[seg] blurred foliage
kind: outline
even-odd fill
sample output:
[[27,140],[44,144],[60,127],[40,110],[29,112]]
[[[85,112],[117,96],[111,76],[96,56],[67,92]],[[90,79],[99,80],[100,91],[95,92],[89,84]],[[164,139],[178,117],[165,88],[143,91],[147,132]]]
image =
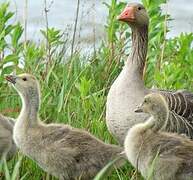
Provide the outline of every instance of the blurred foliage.
[[[22,35],[23,31],[23,30],[22,26],[18,23],[14,24],[10,23],[10,19],[14,16],[14,13],[9,11],[8,12],[9,3],[4,3],[0,5],[0,64],[1,74],[9,73],[13,71],[13,69],[17,69],[18,67],[20,56],[20,54],[23,49],[22,43],[20,43],[20,39]],[[2,81],[2,76],[0,76],[0,80]]]
[[164,0],[155,1],[149,0],[143,0],[144,5],[147,7],[150,16],[149,39],[149,48],[147,60],[146,83],[149,87],[153,86],[164,89],[186,89],[193,90],[193,81],[190,75],[193,74],[193,67],[192,69],[193,61],[193,33],[185,34],[183,33],[177,37],[166,39],[166,33],[169,31],[167,27],[167,22],[172,20],[171,19],[170,15],[161,13],[160,4],[166,3],[168,1]]
[[[0,99],[0,111],[6,115],[17,117],[18,113],[16,109],[21,107],[20,99],[16,92],[7,86],[3,80],[4,74],[10,73],[14,71],[18,73],[26,72],[34,74],[39,80],[41,84],[42,102],[41,106],[40,117],[46,122],[59,122],[71,124],[72,126],[86,129],[105,142],[115,143],[108,131],[105,124],[105,108],[106,96],[110,86],[121,70],[130,51],[131,39],[130,37],[131,33],[130,28],[124,23],[118,22],[116,18],[127,3],[111,0],[110,4],[104,3],[109,12],[107,21],[105,26],[107,35],[105,40],[103,40],[99,48],[90,56],[77,52],[71,57],[68,56],[67,48],[69,44],[68,38],[63,31],[54,28],[50,28],[40,31],[44,39],[39,43],[35,43],[31,41],[22,42],[23,29],[20,23],[10,23],[15,14],[8,10],[9,4],[5,3],[0,4],[0,92],[1,90]],[[171,19],[170,16],[161,13],[160,5],[166,2],[166,0],[160,0],[156,1],[150,0],[143,0],[143,3],[148,10],[150,16],[149,39],[149,45],[145,78],[147,86],[151,87],[154,86],[166,89],[192,89],[193,81],[191,77],[193,73],[193,51],[192,47],[193,33],[187,34],[182,33],[180,36],[174,38],[166,39],[166,33],[168,30],[166,24]],[[20,153],[18,156],[6,165],[0,167],[3,172],[4,176],[17,179],[20,178],[33,180],[42,179],[46,179],[46,174],[33,162],[25,157],[22,160]],[[130,165],[118,171],[116,170],[109,179],[136,179],[138,175]]]

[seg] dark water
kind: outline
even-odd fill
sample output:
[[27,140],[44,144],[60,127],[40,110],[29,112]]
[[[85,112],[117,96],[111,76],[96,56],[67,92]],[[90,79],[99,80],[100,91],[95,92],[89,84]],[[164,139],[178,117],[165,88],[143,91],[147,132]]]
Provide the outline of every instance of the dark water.
[[[78,32],[81,31],[78,35],[80,41],[88,46],[92,44],[94,40],[98,41],[105,36],[104,26],[108,12],[106,7],[104,6],[103,1],[108,2],[111,0],[80,0],[80,10],[79,19]],[[169,24],[171,30],[167,37],[177,36],[182,32],[188,32],[193,31],[193,0],[170,0],[168,4],[164,8],[164,10],[169,12],[175,20]],[[76,6],[77,0],[47,0],[48,7],[50,5],[48,16],[49,22],[49,26],[61,29],[70,28],[73,23],[75,18]],[[44,0],[28,0],[28,20],[27,35],[29,39],[33,39],[37,40],[41,38],[40,29],[45,28],[44,4]],[[25,0],[11,0],[11,10],[16,11],[17,15],[16,20],[23,22],[24,6]],[[95,31],[96,37],[93,36]],[[1,3],[5,0],[0,0]],[[134,0],[139,2],[139,0]]]

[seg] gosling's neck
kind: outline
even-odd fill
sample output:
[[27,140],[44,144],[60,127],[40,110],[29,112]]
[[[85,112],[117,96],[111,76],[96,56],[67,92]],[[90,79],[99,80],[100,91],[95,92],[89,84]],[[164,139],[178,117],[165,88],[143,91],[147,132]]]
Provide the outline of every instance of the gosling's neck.
[[168,126],[169,120],[168,122],[169,118],[169,111],[168,109],[164,104],[161,108],[160,106],[160,110],[156,112],[153,112],[152,114],[154,121],[154,129],[157,130],[164,129]]
[[134,73],[133,74],[141,79],[143,78],[143,73],[145,65],[147,53],[148,45],[148,25],[144,25],[143,27],[132,27],[132,49],[126,65],[129,69],[130,73]]
[[26,129],[32,127],[36,126],[38,124],[39,120],[38,114],[40,101],[40,95],[38,91],[34,91],[32,90],[30,91],[29,91],[24,94],[20,94],[22,101],[22,109],[18,118],[17,125],[17,126],[21,126],[21,127]]

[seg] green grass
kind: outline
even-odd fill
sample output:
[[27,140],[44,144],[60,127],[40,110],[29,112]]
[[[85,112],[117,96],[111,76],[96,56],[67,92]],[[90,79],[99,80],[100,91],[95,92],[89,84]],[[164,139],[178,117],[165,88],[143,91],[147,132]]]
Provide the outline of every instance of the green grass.
[[[80,52],[75,52],[71,58],[66,51],[66,47],[72,44],[63,33],[63,31],[52,28],[40,31],[43,35],[43,41],[39,44],[32,42],[21,42],[21,37],[23,34],[23,28],[19,23],[15,24],[9,24],[9,20],[15,15],[8,10],[8,4],[0,4],[0,39],[0,55],[1,59],[0,64],[1,73],[0,80],[0,111],[8,116],[17,117],[20,112],[14,112],[21,108],[21,102],[17,93],[5,83],[3,76],[11,72],[15,71],[19,74],[25,72],[34,74],[40,80],[42,97],[40,116],[43,121],[47,123],[53,122],[70,124],[74,127],[83,128],[102,140],[109,143],[117,143],[108,132],[105,121],[105,109],[106,97],[110,86],[119,73],[130,49],[128,39],[130,40],[130,30],[127,25],[117,22],[116,17],[124,7],[126,3],[119,3],[115,0],[112,0],[109,5],[106,4],[109,10],[109,16],[106,24],[107,40],[102,41],[101,45],[94,53],[88,56]],[[153,1],[149,0],[142,0],[148,10],[151,19],[150,24],[150,39],[145,80],[148,87],[154,86],[167,89],[185,89],[193,90],[193,80],[191,76],[193,73],[193,50],[192,48],[193,34],[182,34],[178,37],[166,40],[165,33],[167,30],[165,23],[171,17],[161,14],[159,5],[166,0]],[[47,175],[32,161],[24,156],[21,160],[21,152],[6,166],[2,165],[0,169],[3,173],[7,175],[7,180],[14,180],[19,177],[28,180],[49,179]],[[114,172],[109,178],[110,180],[142,179],[136,172],[129,163],[123,169]],[[25,63],[24,70],[17,65],[22,59]],[[7,62],[12,62],[12,65],[5,67]],[[48,48],[45,44],[49,44]],[[124,39],[122,34],[125,34]]]

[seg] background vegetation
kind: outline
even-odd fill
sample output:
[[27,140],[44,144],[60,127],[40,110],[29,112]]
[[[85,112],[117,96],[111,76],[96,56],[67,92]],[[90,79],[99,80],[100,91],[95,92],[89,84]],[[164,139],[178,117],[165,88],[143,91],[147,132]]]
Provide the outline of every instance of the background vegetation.
[[[105,108],[106,96],[110,86],[119,73],[127,57],[130,50],[130,30],[126,24],[117,22],[116,18],[126,4],[117,2],[117,0],[111,0],[111,4],[104,4],[109,8],[109,13],[106,25],[107,39],[101,42],[101,46],[93,51],[89,56],[73,49],[71,56],[67,48],[72,43],[64,31],[49,27],[40,31],[43,37],[42,42],[36,43],[26,40],[22,41],[25,32],[20,23],[10,24],[10,19],[14,18],[14,13],[10,12],[8,3],[0,4],[0,93],[0,112],[8,116],[17,117],[21,106],[20,99],[15,91],[8,87],[4,80],[3,76],[16,70],[17,74],[24,72],[32,73],[38,78],[41,83],[42,102],[41,107],[40,116],[46,123],[53,122],[58,122],[70,124],[75,127],[86,129],[102,140],[109,143],[116,143],[108,131],[105,124]],[[178,37],[170,39],[166,39],[167,27],[167,23],[170,19],[170,15],[163,15],[159,6],[167,0],[159,0],[155,1],[149,0],[141,0],[148,10],[150,17],[149,51],[144,76],[147,86],[151,87],[154,86],[166,89],[186,89],[193,90],[193,50],[192,46],[193,38],[193,34],[182,34]],[[18,179],[30,180],[45,179],[51,179],[32,161],[19,153],[15,158],[7,164],[1,165],[1,179],[13,180]],[[109,179],[113,180],[122,179],[142,179],[129,164],[122,169],[114,172]]]

